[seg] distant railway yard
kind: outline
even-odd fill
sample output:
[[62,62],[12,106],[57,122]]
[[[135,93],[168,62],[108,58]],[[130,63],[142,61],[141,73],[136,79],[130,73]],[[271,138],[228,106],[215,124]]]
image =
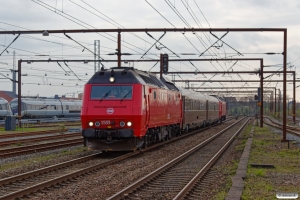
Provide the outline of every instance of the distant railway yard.
[[[191,130],[178,136],[132,152],[103,152],[95,150],[90,151],[84,146],[84,142],[80,132],[71,132],[79,127],[77,122],[71,123],[70,132],[65,124],[61,130],[61,124],[53,124],[51,128],[32,128],[25,128],[25,131],[0,131],[0,199],[152,199],[231,199],[239,194],[241,199],[259,199],[263,196],[267,199],[271,199],[279,192],[297,192],[300,188],[299,160],[300,146],[299,126],[290,124],[287,128],[289,143],[279,141],[283,132],[279,131],[282,125],[278,119],[265,116],[264,121],[264,127],[260,128],[256,119],[245,116],[229,117],[223,122],[204,128]],[[254,195],[252,190],[256,190]]]

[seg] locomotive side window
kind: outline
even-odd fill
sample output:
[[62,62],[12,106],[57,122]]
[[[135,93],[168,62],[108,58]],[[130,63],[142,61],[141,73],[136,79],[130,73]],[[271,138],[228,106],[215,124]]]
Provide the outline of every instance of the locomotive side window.
[[156,98],[156,92],[155,90],[153,94],[154,98],[155,100]]

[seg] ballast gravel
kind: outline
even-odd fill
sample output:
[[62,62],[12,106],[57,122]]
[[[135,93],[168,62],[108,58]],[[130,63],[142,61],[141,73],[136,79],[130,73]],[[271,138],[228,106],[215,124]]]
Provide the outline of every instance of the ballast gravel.
[[147,152],[142,153],[134,158],[127,159],[119,163],[108,166],[90,175],[84,176],[77,181],[57,189],[53,189],[45,193],[37,193],[30,199],[105,199],[111,196],[117,192],[133,183],[148,174],[195,146],[211,136],[212,135],[222,130],[230,124],[236,121],[233,121],[224,123],[219,126],[211,128],[200,133],[173,143],[164,145],[163,147]]

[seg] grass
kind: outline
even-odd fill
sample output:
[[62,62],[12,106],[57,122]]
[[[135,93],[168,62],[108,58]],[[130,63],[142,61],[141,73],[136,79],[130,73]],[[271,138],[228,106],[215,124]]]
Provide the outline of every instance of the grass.
[[[245,187],[243,191],[242,198],[243,200],[254,199],[276,199],[276,193],[280,191],[289,192],[300,192],[300,158],[300,150],[294,145],[290,143],[290,149],[288,149],[288,143],[281,143],[282,136],[272,133],[268,127],[255,127],[255,131],[252,146],[250,153],[249,164],[253,163],[266,164],[273,164],[276,168],[255,168],[248,165],[247,174],[245,181]],[[291,180],[290,176],[294,178],[296,173],[296,180]]]
[[30,165],[33,163],[41,163],[49,161],[55,159],[59,157],[66,156],[74,155],[87,150],[87,148],[85,147],[78,147],[78,148],[71,150],[63,150],[58,153],[42,156],[38,156],[32,157],[28,159],[24,160],[20,160],[15,162],[11,162],[3,164],[0,165],[0,172],[10,169],[16,168],[28,165]]

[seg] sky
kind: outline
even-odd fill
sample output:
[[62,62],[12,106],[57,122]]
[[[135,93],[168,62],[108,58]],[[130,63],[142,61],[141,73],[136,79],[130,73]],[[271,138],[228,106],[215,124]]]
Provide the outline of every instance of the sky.
[[[284,1],[278,0],[239,0],[215,1],[193,0],[128,0],[124,1],[116,0],[107,1],[83,0],[33,0],[11,1],[0,0],[0,31],[11,30],[46,30],[89,29],[146,28],[246,28],[287,28],[287,71],[296,71],[296,78],[299,73],[300,59],[300,2],[295,0]],[[83,86],[94,73],[94,63],[72,63],[67,61],[71,59],[89,60],[94,58],[94,40],[100,40],[100,56],[105,60],[115,60],[118,56],[109,54],[115,54],[117,47],[117,33],[70,33],[71,40],[62,34],[51,34],[45,37],[40,34],[22,35],[4,51],[7,46],[15,39],[17,35],[0,35],[0,90],[12,91],[11,79],[15,53],[15,60],[35,60],[62,59],[67,63],[22,63],[22,95],[52,97],[57,94],[72,97],[83,91]],[[283,34],[272,32],[202,32],[194,33],[168,32],[163,36],[164,32],[148,33],[121,33],[121,52],[130,54],[121,58],[127,60],[159,59],[159,55],[167,53],[170,59],[223,58],[264,58],[265,71],[283,71]],[[201,71],[251,71],[256,72],[260,67],[260,63],[256,61],[240,61],[194,62],[169,62],[169,71],[198,71],[197,75],[166,75],[169,79],[182,80],[196,79],[200,82],[190,83],[190,86],[203,88],[218,87],[244,87],[240,90],[253,90],[246,87],[259,87],[259,83],[241,82],[237,83],[223,82],[210,82],[217,80],[259,80],[258,74],[201,74]],[[159,72],[159,64],[142,62],[128,63],[122,62],[122,66],[128,66],[147,71]],[[266,80],[282,80],[282,74],[273,74],[264,80],[264,87],[275,87],[282,90],[284,85],[280,82],[270,82]],[[287,83],[287,99],[292,98],[292,84]],[[117,63],[102,62],[105,68],[116,67]],[[296,91],[296,101],[300,100],[300,86]],[[160,43],[150,48],[160,36]],[[237,95],[228,89],[226,95]],[[177,82],[178,86],[186,86],[185,82]],[[225,36],[218,43],[215,36],[220,37]],[[293,80],[292,76],[288,75],[287,80]],[[270,52],[276,53],[273,55],[266,55]],[[264,74],[265,77],[272,74]],[[296,86],[300,85],[299,81]]]

